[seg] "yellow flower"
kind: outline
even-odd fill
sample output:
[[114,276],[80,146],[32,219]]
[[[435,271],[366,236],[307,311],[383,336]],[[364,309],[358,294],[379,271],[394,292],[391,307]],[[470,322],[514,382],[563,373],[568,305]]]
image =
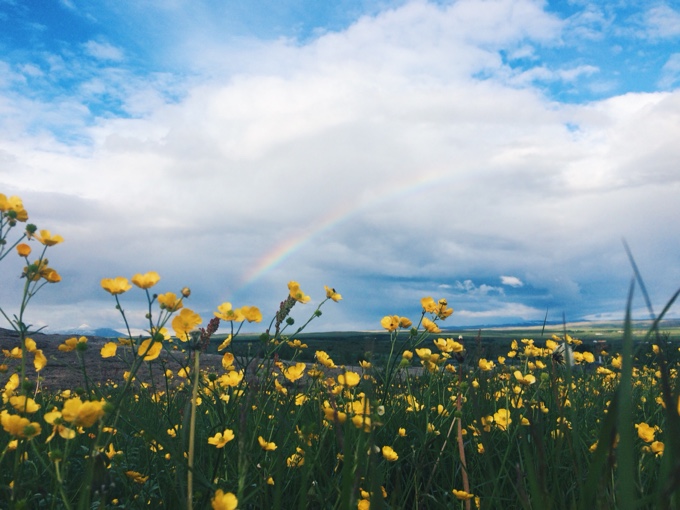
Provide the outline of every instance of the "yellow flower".
[[308,348],[308,344],[302,343],[299,339],[295,339],[292,341],[288,341],[287,344],[290,347],[294,349],[303,349]]
[[31,438],[41,434],[41,428],[39,424],[34,422],[31,422],[26,418],[16,415],[9,414],[5,409],[0,412],[0,422],[4,430],[11,435],[20,438]]
[[291,468],[295,468],[300,467],[304,465],[304,451],[298,447],[296,452],[286,459],[287,466]]
[[653,442],[655,437],[656,429],[643,422],[634,426],[637,428],[639,438],[648,443]]
[[382,449],[382,454],[385,459],[389,462],[394,462],[399,459],[398,458],[398,454],[389,446],[383,446]]
[[176,336],[183,341],[188,341],[188,333],[192,331],[202,322],[202,318],[198,314],[191,310],[186,308],[183,308],[178,315],[175,316],[171,324]]
[[410,328],[412,325],[412,321],[405,317],[399,317],[399,327],[405,329]]
[[348,387],[353,387],[358,385],[361,379],[360,374],[352,371],[347,371],[337,376],[338,382],[342,385]]
[[25,222],[28,218],[28,215],[23,206],[22,201],[19,196],[12,196],[8,198],[3,194],[0,193],[0,212],[8,213],[9,212],[14,213],[10,217],[14,216],[15,221]]
[[42,350],[35,350],[34,353],[34,365],[36,372],[40,372],[46,365],[47,363],[47,359],[44,355]]
[[398,431],[398,435],[401,437],[406,437],[406,429],[404,428],[399,428]]
[[399,326],[400,317],[396,315],[392,316],[386,316],[382,318],[380,322],[383,327],[390,332],[395,331]]
[[262,449],[266,451],[273,451],[277,449],[277,445],[273,442],[268,442],[261,436],[259,436],[258,439],[259,444]]
[[211,501],[212,507],[213,510],[235,510],[238,505],[238,500],[236,496],[232,493],[228,492],[224,493],[222,489],[218,489],[215,494]]
[[262,313],[257,307],[253,306],[244,306],[240,308],[240,312],[245,319],[250,323],[255,322],[259,323],[262,319]]
[[493,369],[495,364],[491,361],[489,361],[484,358],[480,358],[478,362],[478,364],[479,368],[483,371],[489,371]]
[[62,416],[64,420],[77,426],[86,428],[91,426],[105,414],[104,409],[104,402],[100,401],[88,401],[84,402],[78,397],[73,397],[65,402],[62,411]]
[[225,302],[218,306],[218,312],[213,312],[214,316],[222,320],[227,321],[242,322],[245,318],[241,310],[233,309],[231,303]]
[[144,361],[150,361],[158,358],[162,348],[161,342],[155,341],[152,339],[145,339],[139,346],[137,352],[138,356],[143,356]]
[[441,352],[452,353],[458,353],[463,351],[464,349],[462,344],[450,338],[445,339],[439,338],[433,341],[435,345]]
[[290,297],[303,304],[309,302],[311,299],[311,297],[305,294],[300,288],[299,284],[293,280],[288,283],[289,293]]
[[322,351],[316,351],[315,356],[318,362],[320,363],[327,368],[336,368],[336,365],[326,352]]
[[31,247],[24,243],[20,243],[16,248],[19,255],[19,256],[23,257],[27,257],[30,255],[31,251]]
[[530,385],[535,383],[536,382],[536,378],[532,374],[522,375],[521,371],[517,370],[513,374],[520,384],[525,385]]
[[70,352],[76,349],[78,344],[87,344],[87,338],[83,336],[78,338],[74,337],[68,339],[64,341],[64,343],[58,346],[58,350],[65,352]]
[[215,436],[208,438],[208,443],[215,446],[217,448],[222,448],[235,437],[233,431],[229,429],[225,429],[223,433],[219,431]]
[[439,327],[431,320],[426,317],[422,319],[422,323],[423,327],[427,332],[432,333],[440,333],[441,331]]
[[222,343],[218,346],[217,350],[218,352],[227,348],[231,343],[232,339],[232,335],[230,334],[229,334]]
[[657,456],[662,456],[664,452],[665,446],[663,442],[657,441],[655,441],[651,443],[650,448],[652,452],[653,453]]
[[117,344],[114,342],[108,342],[102,347],[101,352],[101,357],[104,358],[109,358],[115,356],[117,348]]
[[507,430],[508,425],[513,422],[510,416],[510,411],[507,409],[499,409],[493,416],[495,424],[496,424],[497,428],[503,431]]
[[306,366],[305,362],[299,362],[294,365],[290,366],[283,370],[283,374],[289,381],[293,382],[303,377]]
[[40,234],[34,234],[34,237],[42,244],[46,246],[52,246],[63,242],[63,238],[59,235],[52,236],[49,230],[40,230]]
[[147,289],[152,287],[157,284],[160,279],[159,273],[153,271],[143,274],[135,274],[132,278],[132,283],[138,287],[143,289]]
[[31,398],[22,395],[20,396],[14,396],[10,397],[9,401],[11,406],[17,411],[23,413],[31,414],[38,411],[42,407],[38,404]]
[[453,489],[453,493],[455,497],[459,500],[469,500],[475,498],[474,494],[469,493],[463,490],[459,490]]
[[159,294],[157,298],[161,309],[165,309],[171,312],[174,312],[182,308],[183,306],[182,300],[177,297],[175,293],[171,292],[167,292],[163,294]]
[[132,287],[126,277],[117,277],[115,278],[105,278],[101,280],[101,284],[102,288],[113,295],[121,294],[127,291]]
[[139,473],[135,471],[130,470],[125,472],[126,476],[136,483],[143,484],[148,480],[149,476],[144,476]]
[[225,370],[230,370],[233,366],[233,365],[235,358],[233,354],[234,353],[226,352],[223,356],[221,361],[222,365]]
[[328,299],[332,299],[333,301],[337,302],[342,299],[342,296],[338,293],[336,292],[334,288],[331,288],[327,286],[324,286],[326,292],[326,296]]
[[421,304],[424,311],[428,313],[435,313],[437,309],[437,305],[432,297],[428,296],[421,299]]

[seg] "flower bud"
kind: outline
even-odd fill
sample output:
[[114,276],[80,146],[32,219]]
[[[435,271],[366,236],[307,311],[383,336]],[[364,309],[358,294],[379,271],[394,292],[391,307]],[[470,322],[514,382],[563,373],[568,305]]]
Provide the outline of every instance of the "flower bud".
[[191,292],[190,288],[188,287],[184,287],[183,289],[182,287],[181,293],[184,298],[188,298],[190,296]]

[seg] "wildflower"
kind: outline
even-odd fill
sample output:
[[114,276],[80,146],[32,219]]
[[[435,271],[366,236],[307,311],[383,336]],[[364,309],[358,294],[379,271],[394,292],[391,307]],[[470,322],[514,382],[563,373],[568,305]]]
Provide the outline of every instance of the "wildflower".
[[20,256],[25,258],[29,256],[31,252],[31,247],[24,243],[20,243],[16,248],[19,255]]
[[406,429],[404,428],[399,428],[398,431],[398,436],[402,437],[406,437]]
[[536,382],[536,378],[532,374],[522,375],[521,371],[517,370],[513,374],[520,384],[525,385],[530,385],[535,383]]
[[162,347],[161,342],[155,341],[152,339],[145,339],[139,346],[137,352],[138,356],[143,356],[144,361],[151,361],[159,357]]
[[286,459],[287,466],[291,468],[295,468],[300,467],[304,465],[304,452],[300,447],[296,448],[296,452]]
[[474,494],[469,493],[463,490],[459,490],[453,489],[453,493],[455,497],[459,500],[469,500],[475,498]]
[[22,396],[14,396],[10,397],[9,401],[12,406],[17,411],[22,413],[31,414],[37,412],[41,406],[35,402],[32,398],[21,395]]
[[125,472],[126,476],[136,483],[143,484],[148,480],[149,476],[145,476],[140,473],[135,471],[130,470]]
[[216,433],[213,437],[208,438],[208,443],[215,446],[217,449],[222,448],[229,442],[234,439],[235,436],[232,430],[228,429],[225,429],[224,432],[220,432]]
[[663,455],[665,447],[664,443],[659,441],[653,441],[650,446],[651,452],[655,454],[658,457]]
[[52,440],[57,433],[64,439],[68,440],[73,439],[76,435],[75,431],[63,425],[62,413],[55,408],[51,411],[44,414],[43,419],[49,424],[53,426],[52,434],[47,438],[46,443]]
[[11,435],[20,438],[31,438],[41,434],[41,428],[39,424],[34,422],[30,422],[27,418],[17,415],[9,414],[6,410],[0,411],[0,423],[5,431]]
[[382,454],[385,459],[389,462],[394,462],[399,459],[398,458],[398,454],[389,446],[383,446],[382,449]]
[[176,294],[172,292],[166,292],[166,293],[158,295],[157,299],[162,310],[164,309],[169,311],[174,312],[182,308],[183,304],[181,299],[177,298]]
[[342,385],[348,387],[353,387],[358,385],[360,381],[361,377],[358,373],[351,371],[347,371],[337,376],[338,382]]
[[480,358],[478,362],[478,367],[483,371],[491,371],[494,367],[494,363],[491,361],[489,361],[484,358]]
[[463,345],[456,341],[451,338],[443,339],[444,338],[439,338],[433,341],[433,342],[438,349],[442,352],[451,353],[458,353],[464,351]]
[[233,309],[231,302],[225,302],[218,306],[218,312],[213,312],[214,316],[220,319],[225,321],[242,322],[245,318],[241,310]]
[[226,370],[230,370],[233,366],[234,360],[235,362],[235,356],[232,354],[234,353],[226,352],[222,358],[221,363],[224,369]]
[[311,297],[305,294],[300,288],[299,284],[294,281],[289,281],[288,285],[290,297],[303,304],[309,302],[311,299]]
[[105,278],[101,280],[101,284],[102,288],[108,292],[113,295],[121,294],[127,291],[132,288],[127,278],[121,277],[114,278]]
[[441,331],[439,327],[431,320],[426,317],[422,320],[423,329],[424,328],[427,332],[432,333],[440,333]]
[[363,370],[369,370],[372,366],[371,362],[365,361],[366,360],[361,360],[360,359],[359,364]]
[[17,221],[24,222],[28,220],[28,215],[22,204],[22,200],[17,196],[6,197],[5,195],[0,193],[0,212],[11,213],[10,217]]
[[634,425],[636,426],[639,438],[648,443],[653,442],[655,437],[656,429],[643,422],[641,423]]
[[102,358],[109,358],[115,356],[117,348],[117,344],[114,342],[107,342],[102,348],[100,352]]
[[268,442],[261,436],[259,436],[258,439],[259,444],[261,448],[265,451],[273,451],[277,449],[277,445],[273,442]]
[[286,368],[283,372],[284,376],[291,382],[294,382],[303,377],[306,365],[303,361],[291,366]]
[[326,352],[322,351],[316,351],[315,356],[318,362],[320,363],[327,368],[337,368],[337,367],[333,361]]
[[232,335],[230,333],[218,347],[217,350],[218,352],[227,348],[231,343],[232,339]]
[[243,306],[240,310],[241,315],[250,323],[255,322],[259,323],[262,319],[262,313],[257,307],[253,306]]
[[76,349],[78,344],[87,344],[87,337],[82,336],[78,338],[72,337],[64,341],[64,343],[58,346],[58,350],[65,352],[70,352]]
[[34,365],[36,372],[40,372],[46,365],[47,363],[47,359],[44,355],[42,350],[35,350],[34,353]]
[[148,289],[152,287],[157,284],[160,279],[159,273],[153,271],[143,274],[135,274],[132,278],[132,283],[138,287],[142,289]]
[[507,409],[499,409],[493,416],[495,424],[496,424],[497,428],[503,431],[507,430],[508,425],[513,421],[510,417],[510,411]]
[[399,317],[399,327],[403,329],[406,329],[411,327],[412,325],[412,321],[405,317]]
[[331,288],[327,286],[324,286],[326,292],[326,296],[328,299],[332,299],[333,301],[337,302],[342,299],[342,296],[338,293],[336,292],[334,288]]
[[177,316],[174,317],[171,325],[178,338],[183,341],[187,341],[189,332],[193,331],[202,321],[202,319],[198,314],[191,310],[184,307]]
[[303,343],[298,339],[294,339],[293,341],[288,341],[287,344],[290,347],[296,349],[303,349],[308,348],[308,345]]
[[100,401],[88,401],[84,402],[78,397],[73,397],[65,402],[62,411],[62,415],[64,420],[77,426],[84,427],[90,427],[105,414],[104,407],[104,402]]
[[238,500],[236,496],[232,493],[228,492],[224,493],[222,489],[218,489],[215,494],[211,501],[212,509],[215,510],[235,510],[238,505]]
[[436,314],[439,319],[444,320],[453,314],[453,308],[447,308],[448,305],[447,300],[442,298],[438,302],[435,311]]
[[428,313],[435,313],[437,309],[437,305],[432,297],[428,296],[421,299],[421,305],[424,311]]
[[50,230],[40,230],[40,234],[34,234],[34,236],[39,242],[45,246],[52,246],[63,242],[63,238],[59,235],[51,235]]
[[382,318],[380,322],[383,327],[389,332],[395,331],[399,326],[399,316],[394,315],[392,316],[386,316]]

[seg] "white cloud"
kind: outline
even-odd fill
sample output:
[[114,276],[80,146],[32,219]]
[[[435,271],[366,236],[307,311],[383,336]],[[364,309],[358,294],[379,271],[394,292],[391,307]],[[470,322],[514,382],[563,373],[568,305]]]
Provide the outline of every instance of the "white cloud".
[[[209,318],[212,308],[226,299],[275,309],[288,280],[296,279],[316,298],[325,283],[335,286],[346,299],[323,319],[373,323],[366,314],[379,316],[417,304],[423,286],[407,286],[404,281],[438,282],[457,282],[447,298],[474,299],[480,310],[455,313],[464,318],[493,317],[543,318],[546,307],[583,307],[591,281],[627,281],[629,270],[619,242],[623,235],[640,250],[640,266],[656,268],[652,281],[667,286],[679,247],[676,226],[667,220],[680,214],[677,197],[680,92],[628,94],[586,104],[559,104],[533,87],[532,80],[510,84],[499,50],[531,55],[525,48],[558,43],[565,23],[530,1],[465,2],[443,7],[417,2],[359,21],[347,29],[304,44],[283,40],[229,47],[221,40],[194,53],[195,69],[211,69],[211,74],[182,79],[165,75],[136,76],[123,69],[79,69],[84,78],[73,99],[47,102],[20,95],[0,94],[0,172],[3,185],[21,195],[33,221],[66,237],[50,258],[65,276],[59,292],[82,304],[107,299],[98,283],[101,277],[155,270],[162,274],[162,291],[194,286],[191,304]],[[110,326],[111,315],[88,316],[96,306],[76,306],[49,315],[50,321]],[[485,284],[490,275],[502,275],[500,284],[536,289],[533,304],[504,303],[503,288]],[[545,79],[574,79],[596,71],[592,66],[545,67]],[[126,115],[94,115],[87,105],[106,98],[117,102]],[[59,55],[49,60],[54,72],[67,73],[73,66]],[[254,267],[273,268],[245,288],[244,278]],[[122,59],[126,53],[105,47],[97,58]],[[143,312],[143,304],[130,292],[131,310]],[[177,44],[185,51],[194,32],[188,31]],[[367,311],[366,300],[382,307]],[[497,301],[479,305],[490,294]]]
[[659,86],[664,89],[669,89],[676,85],[680,82],[680,53],[673,53],[668,59],[662,68],[661,72],[661,76],[658,82]]
[[90,40],[84,44],[85,53],[99,60],[119,62],[124,60],[124,51],[109,43]]
[[644,21],[648,36],[655,38],[672,38],[680,36],[680,12],[665,4],[661,4],[650,8],[645,14]]
[[502,284],[505,285],[513,287],[521,287],[525,284],[518,277],[512,276],[501,276],[500,279]]

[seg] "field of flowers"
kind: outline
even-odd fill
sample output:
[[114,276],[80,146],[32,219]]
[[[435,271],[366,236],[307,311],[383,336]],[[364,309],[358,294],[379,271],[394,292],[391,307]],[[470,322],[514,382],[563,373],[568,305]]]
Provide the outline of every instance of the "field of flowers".
[[[0,508],[22,509],[161,508],[403,509],[472,508],[580,509],[677,508],[680,503],[680,403],[677,384],[678,344],[660,329],[662,319],[679,294],[674,295],[641,341],[633,343],[628,316],[619,352],[591,352],[578,348],[580,341],[566,334],[541,341],[520,338],[509,343],[506,356],[485,360],[477,343],[467,344],[442,334],[439,325],[454,313],[445,300],[422,297],[411,318],[390,315],[376,320],[390,335],[390,354],[374,364],[369,353],[355,366],[337,366],[326,351],[316,351],[313,362],[299,361],[307,347],[297,335],[343,297],[333,288],[325,287],[325,300],[298,325],[292,315],[311,299],[293,280],[251,354],[234,356],[231,345],[245,322],[262,322],[259,308],[220,303],[210,318],[203,318],[189,308],[191,289],[158,292],[160,276],[155,272],[102,279],[101,286],[120,312],[121,327],[129,330],[124,304],[125,292],[144,292],[148,301],[147,336],[129,335],[101,346],[99,356],[122,359],[128,369],[116,379],[101,383],[88,379],[86,363],[82,363],[84,385],[59,391],[43,389],[40,374],[48,362],[28,322],[31,298],[62,280],[45,255],[64,239],[29,223],[21,199],[0,194],[0,263],[17,267],[25,285],[14,310],[0,302],[0,313],[17,335],[17,343],[0,358]],[[89,346],[85,337],[68,339],[58,348],[80,359]],[[204,368],[201,357],[212,341],[222,356],[222,368]],[[2,272],[3,280],[18,274]]]

